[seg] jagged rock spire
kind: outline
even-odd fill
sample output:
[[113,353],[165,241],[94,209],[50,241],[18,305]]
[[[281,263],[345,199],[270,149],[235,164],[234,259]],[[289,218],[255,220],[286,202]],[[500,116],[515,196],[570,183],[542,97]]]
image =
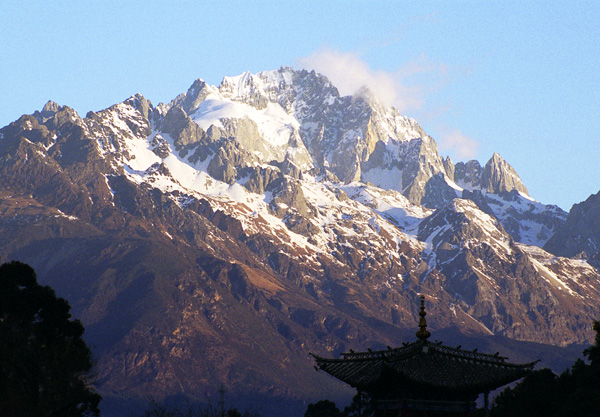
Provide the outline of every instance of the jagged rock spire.
[[504,191],[509,192],[514,189],[528,195],[528,191],[513,167],[507,162],[496,152],[495,152],[490,160],[488,161],[483,169],[481,176],[481,187],[492,193],[499,193]]
[[51,100],[49,100],[44,106],[42,110],[42,114],[44,112],[52,113],[56,113],[60,110],[60,106],[55,102]]

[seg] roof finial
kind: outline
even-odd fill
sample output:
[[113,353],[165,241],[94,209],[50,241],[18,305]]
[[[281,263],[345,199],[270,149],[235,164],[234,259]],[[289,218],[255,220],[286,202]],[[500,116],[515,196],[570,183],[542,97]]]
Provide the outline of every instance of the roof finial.
[[427,324],[425,318],[426,315],[424,302],[425,300],[424,294],[420,296],[421,300],[421,305],[419,314],[420,318],[419,323],[419,329],[416,333],[416,335],[419,339],[424,340],[425,340],[430,337],[431,333],[425,328],[427,328]]

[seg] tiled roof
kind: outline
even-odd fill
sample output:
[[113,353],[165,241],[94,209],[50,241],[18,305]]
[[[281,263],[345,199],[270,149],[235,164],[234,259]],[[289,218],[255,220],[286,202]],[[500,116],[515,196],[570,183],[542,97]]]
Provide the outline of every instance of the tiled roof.
[[426,387],[455,391],[482,393],[494,389],[521,378],[531,371],[536,362],[518,365],[505,362],[505,357],[478,353],[445,346],[422,339],[399,348],[374,352],[344,353],[340,359],[328,359],[313,355],[320,369],[358,389],[367,390],[382,380],[382,376],[391,376],[407,383],[413,383]]

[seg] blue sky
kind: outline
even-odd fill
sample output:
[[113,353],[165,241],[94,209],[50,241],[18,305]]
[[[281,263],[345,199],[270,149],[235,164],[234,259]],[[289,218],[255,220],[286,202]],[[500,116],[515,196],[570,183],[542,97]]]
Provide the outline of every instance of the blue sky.
[[594,1],[571,2],[427,1],[206,1],[57,1],[34,1],[5,3],[0,14],[0,127],[41,107],[49,99],[74,108],[83,116],[88,110],[100,110],[140,92],[155,104],[170,101],[199,77],[211,84],[219,84],[223,76],[274,69],[283,66],[320,68],[343,91],[350,91],[361,80],[410,117],[414,117],[439,144],[442,155],[450,155],[454,161],[477,159],[483,164],[497,151],[515,168],[535,200],[568,208],[600,190],[600,48],[600,6]]

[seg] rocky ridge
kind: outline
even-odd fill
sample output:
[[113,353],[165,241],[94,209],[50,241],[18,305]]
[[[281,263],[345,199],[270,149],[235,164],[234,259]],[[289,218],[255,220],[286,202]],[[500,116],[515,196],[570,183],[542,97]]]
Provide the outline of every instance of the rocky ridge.
[[566,220],[548,242],[543,246],[547,250],[558,255],[571,257],[576,256],[585,259],[589,259],[595,266],[599,266],[600,256],[600,219],[598,215],[600,212],[600,191],[579,204],[574,204],[568,215]]

